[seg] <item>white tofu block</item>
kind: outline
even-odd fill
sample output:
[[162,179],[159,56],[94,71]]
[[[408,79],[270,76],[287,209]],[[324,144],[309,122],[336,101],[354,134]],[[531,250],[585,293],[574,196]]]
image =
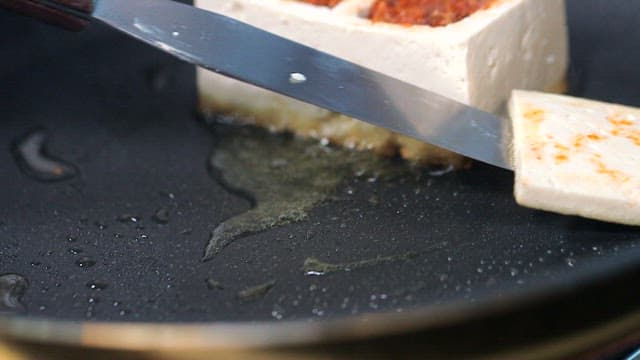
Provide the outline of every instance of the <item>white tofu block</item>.
[[513,126],[513,155],[515,175],[515,196],[518,203],[525,206],[554,212],[631,225],[640,225],[640,109],[624,106],[565,96],[523,91],[514,91],[509,108]]
[[[374,0],[344,0],[332,9],[291,0],[195,0],[196,6],[226,15],[296,41],[488,111],[495,111],[504,106],[513,88],[547,90],[564,81],[568,60],[567,33],[563,0],[499,0],[490,8],[481,10],[462,20],[444,27],[414,26],[372,22],[365,17]],[[227,109],[237,107],[257,112],[279,111],[308,118],[321,119],[327,116],[326,111],[199,69],[198,74],[198,86],[202,97],[207,99],[207,103]]]

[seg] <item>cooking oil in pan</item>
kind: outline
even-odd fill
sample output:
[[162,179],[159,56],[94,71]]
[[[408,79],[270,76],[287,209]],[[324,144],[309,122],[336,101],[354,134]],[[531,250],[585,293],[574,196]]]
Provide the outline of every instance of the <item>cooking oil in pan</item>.
[[16,274],[4,274],[0,276],[0,313],[8,313],[21,312],[25,311],[25,307],[22,303],[21,300],[29,286],[28,280],[23,276]]
[[152,217],[153,221],[159,224],[166,224],[169,222],[169,218],[170,214],[169,213],[169,209],[165,207],[160,207],[162,208],[157,209]]
[[91,281],[86,284],[87,287],[92,290],[97,290],[99,291],[104,290],[108,288],[109,284],[103,281],[99,281],[98,280],[94,281]]
[[129,223],[134,224],[139,223],[140,219],[140,217],[135,215],[128,214],[125,214],[118,216],[116,220],[119,222],[124,223]]
[[224,288],[224,286],[218,281],[214,279],[210,278],[209,278],[205,280],[207,287],[210,290],[223,290]]
[[238,292],[237,296],[239,300],[244,301],[251,301],[256,300],[262,297],[268,293],[270,289],[274,287],[276,283],[275,279],[265,283],[247,288]]
[[78,255],[83,252],[83,250],[79,248],[69,248],[68,251],[71,255]]
[[416,252],[409,252],[404,254],[388,256],[380,256],[375,258],[345,263],[330,263],[324,262],[316,258],[310,257],[305,260],[303,266],[303,272],[307,275],[316,275],[314,276],[324,275],[328,273],[343,271],[347,272],[356,269],[378,265],[383,263],[407,260],[415,257],[420,253]]
[[88,268],[93,266],[97,263],[96,262],[93,258],[87,257],[82,257],[75,261],[75,264],[79,267],[84,268]]
[[55,158],[49,155],[46,149],[46,143],[48,136],[48,132],[43,129],[37,129],[29,132],[15,142],[12,147],[12,152],[20,169],[28,176],[39,181],[60,181],[69,179],[75,177],[78,173],[77,167],[69,163]]
[[210,159],[212,172],[219,182],[232,191],[245,196],[253,202],[252,208],[221,223],[212,231],[210,239],[205,251],[204,260],[210,260],[225,247],[239,237],[277,226],[306,219],[310,210],[316,205],[329,199],[339,185],[349,178],[356,176],[366,176],[373,179],[392,177],[409,170],[409,167],[374,156],[370,153],[330,147],[313,141],[303,140],[284,135],[274,135],[253,127],[240,127],[224,125],[216,125],[214,130],[218,135],[219,140]]

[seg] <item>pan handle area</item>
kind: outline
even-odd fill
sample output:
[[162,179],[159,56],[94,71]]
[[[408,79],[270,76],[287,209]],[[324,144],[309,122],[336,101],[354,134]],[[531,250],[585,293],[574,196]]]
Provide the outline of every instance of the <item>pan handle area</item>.
[[93,11],[94,7],[94,0],[0,0],[0,7],[28,16],[35,18],[49,24],[73,31],[79,31],[85,28],[89,23],[88,19]]

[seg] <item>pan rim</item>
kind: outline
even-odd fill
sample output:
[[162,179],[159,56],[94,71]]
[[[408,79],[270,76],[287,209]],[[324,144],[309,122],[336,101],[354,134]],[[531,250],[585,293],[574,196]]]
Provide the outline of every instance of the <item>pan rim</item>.
[[[518,311],[525,311],[534,305],[562,298],[570,294],[578,293],[591,286],[605,284],[616,278],[631,274],[638,278],[640,249],[631,249],[622,256],[610,257],[604,262],[601,258],[584,271],[565,274],[552,280],[538,281],[527,286],[526,290],[511,290],[499,295],[487,289],[480,300],[471,302],[460,300],[443,304],[417,307],[401,312],[379,312],[316,320],[312,319],[247,321],[193,322],[134,322],[57,320],[52,318],[18,315],[0,317],[0,336],[16,340],[49,344],[131,351],[170,350],[223,350],[273,348],[348,342],[402,334],[418,331],[435,330],[439,328],[469,321],[503,315]],[[634,329],[640,331],[640,312],[628,315],[637,319]]]

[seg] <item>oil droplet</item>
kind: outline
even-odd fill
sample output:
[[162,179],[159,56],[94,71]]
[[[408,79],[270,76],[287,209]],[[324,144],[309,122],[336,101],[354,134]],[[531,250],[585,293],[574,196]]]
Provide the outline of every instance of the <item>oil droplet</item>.
[[292,84],[298,84],[303,83],[307,81],[307,76],[301,73],[295,72],[289,75],[289,82]]
[[75,166],[61,160],[55,158],[49,155],[46,149],[46,141],[48,137],[48,132],[44,129],[40,128],[31,131],[19,139],[15,141],[12,147],[12,152],[20,169],[28,176],[40,181],[60,181],[69,179],[75,177],[78,172]]
[[140,221],[140,217],[133,215],[127,214],[122,215],[118,216],[117,221],[124,223],[137,223]]
[[86,285],[89,289],[94,290],[105,290],[107,287],[108,289],[108,283],[101,281],[91,281],[86,284]]
[[97,262],[93,259],[89,257],[83,257],[75,261],[77,266],[81,267],[82,268],[88,268],[94,266],[96,263]]
[[76,242],[77,240],[77,238],[73,236],[68,236],[67,238],[67,242]]
[[152,217],[153,221],[159,224],[167,224],[169,221],[169,212],[168,208],[164,207],[160,207],[162,208],[157,209]]
[[281,320],[284,317],[285,311],[283,307],[277,304],[276,303],[273,307],[271,314],[271,316],[277,320]]
[[173,37],[177,37],[181,34],[177,31],[173,31],[172,34]]
[[19,274],[8,274],[0,275],[0,313],[15,312],[23,312],[27,309],[25,307],[21,302],[21,300],[29,286],[28,280]]
[[334,272],[343,271],[347,272],[356,269],[378,265],[383,263],[406,260],[413,258],[420,254],[416,252],[408,252],[410,253],[390,256],[382,256],[370,259],[369,259],[346,263],[341,263],[333,264],[321,261],[316,258],[310,257],[305,260],[302,268],[305,275],[314,276],[319,276]]
[[570,257],[565,259],[566,264],[570,267],[574,267],[576,263],[576,260],[573,258]]
[[209,278],[205,280],[207,287],[210,290],[220,290],[224,289],[223,285],[219,282],[211,278]]
[[259,299],[265,295],[275,286],[276,282],[274,279],[270,281],[263,284],[247,288],[238,292],[237,296],[239,300],[244,301],[251,301]]
[[71,248],[67,250],[69,251],[68,252],[73,255],[77,255],[81,253],[82,253],[83,250],[78,248]]

